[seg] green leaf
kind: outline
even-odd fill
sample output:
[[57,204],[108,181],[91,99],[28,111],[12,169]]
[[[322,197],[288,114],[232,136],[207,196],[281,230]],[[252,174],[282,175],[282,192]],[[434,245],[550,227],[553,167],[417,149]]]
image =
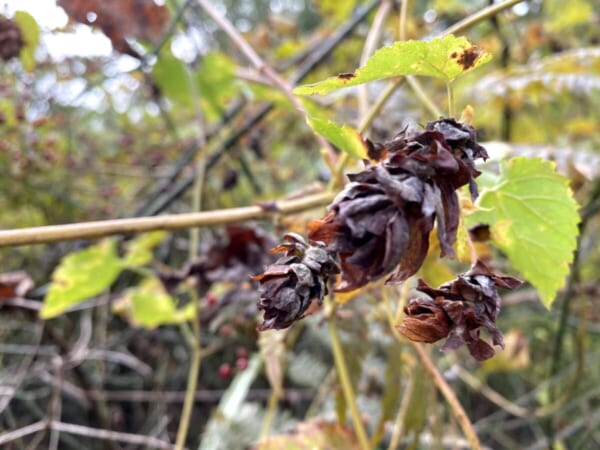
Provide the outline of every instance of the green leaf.
[[537,158],[518,157],[502,163],[501,174],[496,185],[483,190],[477,204],[481,209],[467,217],[469,224],[486,223],[490,225],[492,237],[492,243],[506,253],[512,265],[516,269],[538,290],[543,303],[548,307],[552,304],[557,291],[563,287],[574,255],[579,219],[577,211],[578,206],[573,197],[566,178],[555,171],[553,163]]
[[307,122],[314,132],[325,138],[341,150],[356,158],[368,159],[366,145],[359,132],[347,125],[340,126],[333,121],[312,117],[307,117]]
[[357,3],[357,0],[315,0],[315,4],[322,15],[332,19],[336,22],[341,22],[345,20],[349,17]]
[[387,78],[408,75],[418,75],[435,77],[448,81],[487,62],[491,59],[491,55],[485,51],[473,45],[464,37],[449,36],[433,39],[429,41],[401,41],[380,49],[368,60],[364,66],[349,74],[341,74],[313,84],[297,87],[293,92],[298,95],[324,94],[338,89]]
[[48,319],[59,315],[72,306],[100,293],[109,287],[115,280],[124,266],[116,253],[116,242],[112,240],[105,240],[95,245],[74,253],[69,254],[63,258],[61,262],[52,275],[52,281],[45,299],[44,305],[40,313],[41,318]]
[[143,280],[138,286],[128,289],[115,303],[113,307],[113,312],[125,314],[133,324],[149,328],[153,328],[161,325],[181,323],[192,319],[195,313],[193,302],[188,303],[185,307],[178,309],[175,301],[165,290],[159,279],[153,276],[150,276]]
[[196,82],[199,89],[199,95],[202,108],[208,119],[215,119],[221,116],[225,108],[227,100],[233,96],[237,91],[234,62],[225,54],[215,52],[207,54],[203,57],[201,67],[196,76]]
[[589,24],[589,19],[594,12],[594,7],[587,0],[571,0],[566,2],[559,0],[552,0],[547,3],[545,10],[548,30],[552,32],[558,32],[563,31],[568,28],[580,25]]
[[168,52],[164,52],[152,68],[152,75],[154,80],[160,89],[162,94],[174,102],[181,106],[192,107],[192,97],[190,94],[190,76],[187,68],[184,62],[176,58]]
[[15,109],[15,105],[11,100],[3,97],[0,101],[0,114],[2,114],[3,120],[3,125],[10,129],[18,126],[18,122]]
[[166,238],[166,233],[163,231],[157,231],[149,233],[143,234],[130,242],[128,244],[127,252],[122,263],[128,267],[140,267],[150,262],[153,258],[152,249],[162,242]]
[[26,71],[32,71],[35,66],[35,59],[34,55],[36,47],[39,43],[39,39],[40,31],[39,26],[33,17],[29,13],[22,11],[17,11],[14,16],[14,20],[19,28],[25,45],[22,48],[20,54],[21,63]]

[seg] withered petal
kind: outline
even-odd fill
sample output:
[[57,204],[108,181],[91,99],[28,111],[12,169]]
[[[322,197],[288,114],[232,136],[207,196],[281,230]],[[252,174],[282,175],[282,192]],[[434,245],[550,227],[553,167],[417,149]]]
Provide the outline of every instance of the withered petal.
[[431,300],[424,298],[417,298],[410,300],[408,305],[404,308],[405,316],[401,324],[396,327],[398,331],[412,341],[419,342],[433,343],[448,336],[451,329],[451,321],[441,307]]

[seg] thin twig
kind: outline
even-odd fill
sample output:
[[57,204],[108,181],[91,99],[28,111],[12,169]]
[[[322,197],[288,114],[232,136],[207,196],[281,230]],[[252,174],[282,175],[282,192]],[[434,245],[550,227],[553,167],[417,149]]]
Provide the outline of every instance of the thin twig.
[[456,34],[464,31],[476,24],[480,23],[517,4],[526,0],[508,0],[503,2],[486,7],[460,21],[449,27],[440,34],[440,36],[445,36],[451,34]]
[[[306,110],[301,102],[292,92],[292,85],[279,76],[274,69],[267,64],[262,59],[226,17],[220,14],[208,0],[196,0],[201,7],[228,36],[231,40],[251,63],[268,78],[272,81],[273,85],[279,89],[285,95],[300,114],[304,117],[308,115]],[[317,135],[316,137],[322,147],[328,151],[330,161],[336,161],[336,153],[327,140]]]
[[18,429],[10,431],[0,435],[0,445],[3,445],[26,436],[47,429],[47,424],[45,420],[42,420]]
[[50,428],[57,431],[93,438],[111,441],[116,441],[136,445],[142,445],[152,448],[168,450],[175,450],[174,446],[162,440],[148,436],[129,433],[119,432],[103,429],[93,428],[84,426],[54,421],[50,423]]
[[[384,0],[377,11],[372,24],[367,35],[361,56],[360,65],[363,67],[367,60],[374,52],[383,32],[383,26],[392,6],[392,2],[388,0]],[[359,117],[366,117],[369,103],[368,98],[368,88],[367,83],[359,86],[358,96],[359,104]]]
[[27,245],[84,239],[91,239],[115,235],[145,232],[160,230],[170,230],[194,227],[213,226],[252,220],[266,219],[279,214],[292,214],[328,204],[333,198],[333,194],[325,192],[298,199],[290,200],[282,200],[270,203],[266,206],[252,206],[191,213],[167,215],[152,217],[132,218],[37,227],[0,231],[0,247]]
[[[158,214],[166,209],[169,205],[183,194],[193,183],[196,176],[195,172],[179,182],[174,184],[175,180],[183,170],[195,156],[195,151],[191,148],[184,153],[187,158],[180,158],[168,179],[149,194],[149,198],[141,209],[136,212],[135,216],[149,215],[149,216]],[[333,35],[318,47],[316,51],[308,56],[305,61],[291,78],[291,83],[295,85],[303,80],[312,70],[325,61],[328,55],[343,42],[380,2],[382,0],[376,0],[357,10],[355,15]],[[245,123],[235,130],[231,136],[225,140],[223,144],[208,157],[205,170],[209,171],[220,159],[223,155],[234,147],[236,143],[266,117],[274,109],[275,105],[271,103],[265,105],[248,119]],[[232,108],[231,117],[227,115],[221,120],[226,124],[238,111]],[[222,127],[218,126],[214,130],[215,135]]]
[[[413,371],[408,379],[397,415],[394,421],[394,425],[392,430],[392,434],[388,448],[388,450],[396,450],[400,444],[400,441],[403,435],[404,429],[404,424],[407,416],[411,398],[412,397],[415,385],[415,375]],[[390,364],[395,362],[389,362]]]
[[180,425],[177,433],[175,449],[180,450],[184,448],[191,417],[191,415],[195,398],[195,393],[197,386],[202,357],[201,350],[198,345],[192,349],[192,357],[188,374],[188,378],[185,397],[180,421]]
[[24,381],[28,374],[32,363],[40,348],[44,329],[44,322],[38,325],[38,329],[36,333],[35,341],[34,345],[30,347],[32,351],[26,354],[21,363],[16,373],[11,378],[13,381],[10,387],[9,395],[3,396],[0,400],[0,414],[7,407],[23,381]]
[[370,450],[370,445],[369,440],[363,424],[360,415],[356,402],[356,397],[352,385],[345,360],[343,351],[337,331],[337,327],[335,321],[335,306],[334,304],[328,321],[329,327],[329,333],[336,369],[345,399],[348,406],[360,447],[363,450]]
[[259,436],[259,442],[266,440],[269,434],[272,424],[274,418],[277,411],[277,407],[279,402],[280,397],[280,393],[276,388],[271,388],[271,392],[267,404],[267,406],[261,429]]
[[417,352],[424,367],[432,377],[435,384],[445,398],[458,423],[470,444],[472,450],[481,450],[482,448],[478,437],[470,420],[451,387],[448,384],[433,362],[429,354],[423,348],[421,344],[411,341],[412,346]]

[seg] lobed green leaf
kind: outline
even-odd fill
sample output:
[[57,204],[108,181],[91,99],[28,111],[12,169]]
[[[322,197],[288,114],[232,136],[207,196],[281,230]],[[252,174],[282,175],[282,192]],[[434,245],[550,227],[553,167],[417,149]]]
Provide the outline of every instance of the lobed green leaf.
[[468,224],[486,223],[490,225],[493,244],[506,253],[513,267],[538,290],[541,300],[546,307],[550,307],[555,298],[557,291],[564,286],[570,264],[573,260],[579,221],[578,208],[568,184],[568,179],[556,172],[554,163],[537,158],[518,157],[503,163],[501,173],[496,185],[483,190],[477,203],[481,209],[468,216]]

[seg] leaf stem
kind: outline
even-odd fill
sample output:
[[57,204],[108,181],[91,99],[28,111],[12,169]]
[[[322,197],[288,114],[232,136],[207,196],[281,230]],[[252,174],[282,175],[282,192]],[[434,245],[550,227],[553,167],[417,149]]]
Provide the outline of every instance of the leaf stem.
[[195,305],[194,312],[194,316],[192,320],[192,330],[193,340],[191,348],[191,359],[182,411],[176,437],[175,450],[184,450],[190,423],[200,370],[202,358],[201,340],[201,328],[199,319],[200,315],[200,302],[194,290],[191,298]]
[[435,104],[429,97],[423,88],[420,82],[417,77],[408,75],[410,76],[406,76],[406,80],[408,84],[424,107],[430,112],[435,120],[443,116],[441,112]]
[[[287,81],[280,77],[278,73],[262,59],[254,49],[244,38],[227,18],[219,13],[209,0],[195,0],[199,5],[227,35],[232,42],[237,47],[256,69],[264,74],[272,83],[276,87],[284,94],[299,113],[304,117],[308,115],[306,110],[301,102],[292,92],[292,86]],[[327,149],[329,158],[333,161],[337,159],[335,151],[328,141],[319,135],[315,135],[320,144],[323,148]]]
[[454,117],[454,92],[452,82],[448,81],[446,87],[447,85],[447,95],[448,99],[447,101],[448,117]]
[[273,419],[277,410],[278,403],[280,396],[280,394],[277,389],[271,389],[270,395],[268,401],[266,412],[263,421],[259,438],[259,442],[262,442],[267,439],[270,430],[272,425]]
[[336,368],[346,402],[349,408],[353,423],[359,442],[361,450],[370,450],[370,444],[356,404],[356,399],[349,375],[337,329],[335,322],[335,305],[333,305],[333,310],[328,318],[328,322],[330,338]]
[[[388,100],[397,88],[401,86],[405,82],[405,78],[399,78],[388,85],[384,91],[379,96],[374,104],[360,122],[357,131],[362,134],[370,127],[373,121]],[[338,184],[338,182],[342,177],[345,167],[350,158],[348,153],[343,153],[339,159],[328,187],[328,192],[333,192]]]
[[525,0],[506,0],[506,1],[486,7],[460,21],[449,27],[440,34],[440,36],[447,36],[447,35],[460,33],[473,26],[494,16],[500,12],[509,8],[519,3],[521,3]]

